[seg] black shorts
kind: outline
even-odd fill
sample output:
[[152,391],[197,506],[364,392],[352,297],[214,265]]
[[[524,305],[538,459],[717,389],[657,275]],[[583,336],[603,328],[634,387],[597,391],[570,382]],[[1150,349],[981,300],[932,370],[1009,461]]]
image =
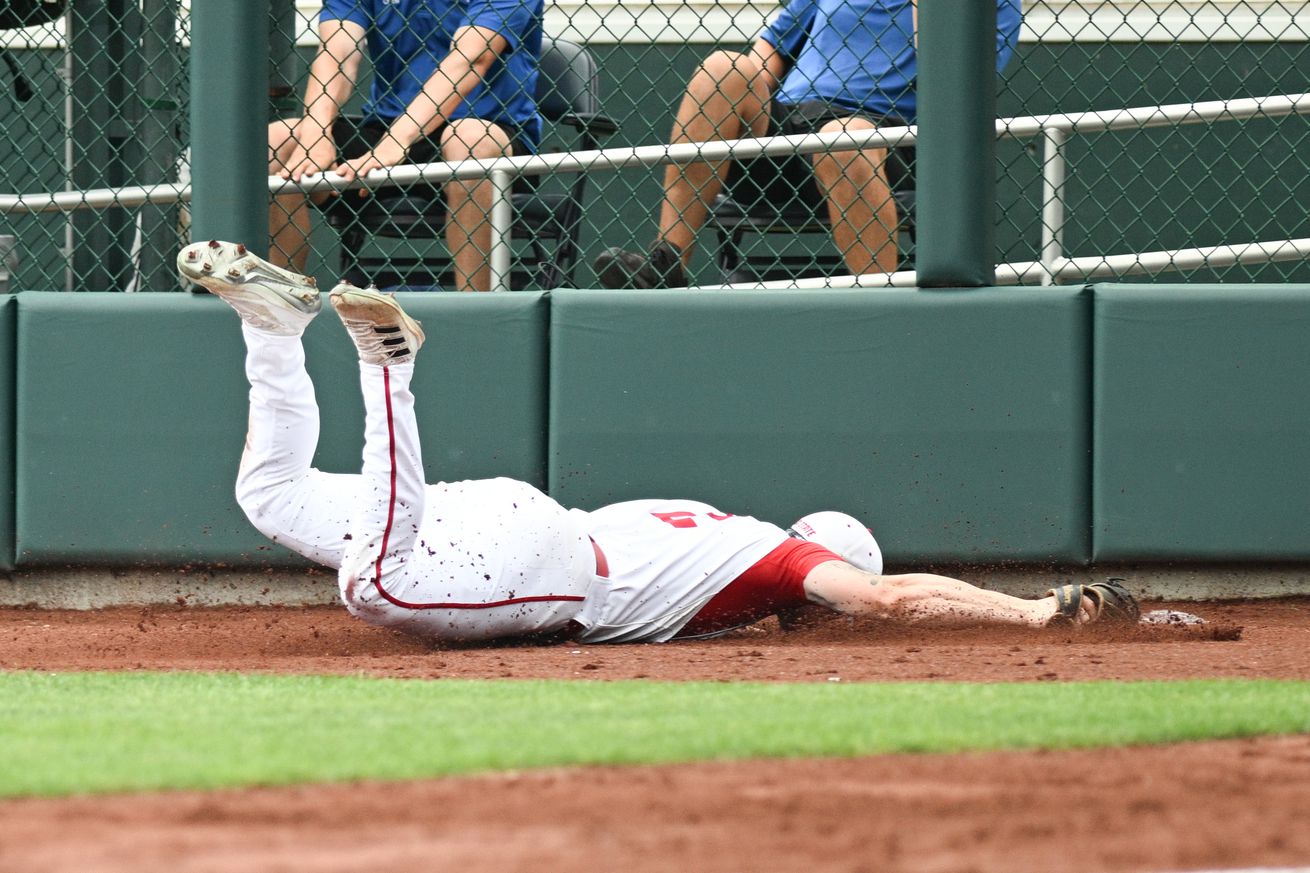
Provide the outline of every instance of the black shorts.
[[[815,180],[812,155],[764,156],[734,161],[724,188],[746,210],[757,204],[770,203],[781,213],[798,201],[816,212],[827,203]],[[794,135],[818,132],[826,122],[840,118],[858,117],[867,119],[880,127],[904,125],[900,119],[880,116],[817,102],[783,104],[774,100],[771,105],[768,135]],[[886,168],[889,185],[893,191],[909,186],[914,158],[914,146],[899,146],[890,150]]]
[[[340,116],[333,122],[332,133],[341,160],[347,160],[361,156],[371,149],[382,139],[389,129],[388,124],[380,119],[355,116]],[[426,163],[440,161],[440,139],[443,128],[439,129],[415,143],[408,150],[407,163]],[[516,156],[533,153],[528,147],[520,129],[515,126],[501,122],[494,122],[509,134],[511,154]]]

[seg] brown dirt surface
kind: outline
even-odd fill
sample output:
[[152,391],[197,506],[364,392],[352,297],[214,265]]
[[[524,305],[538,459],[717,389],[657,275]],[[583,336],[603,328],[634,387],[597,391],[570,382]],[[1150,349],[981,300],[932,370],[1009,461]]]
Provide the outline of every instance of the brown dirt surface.
[[1209,677],[1310,678],[1310,599],[1195,604],[1147,603],[1145,609],[1174,608],[1200,615],[1209,623],[1198,627],[1087,628],[1063,630],[978,629],[930,631],[810,614],[788,633],[773,619],[716,640],[655,645],[581,645],[570,643],[437,649],[397,633],[364,625],[337,607],[190,607],[183,604],[80,611],[0,608],[0,669],[95,670],[172,669],[375,675],[420,678],[526,678],[807,681],[897,681],[920,680],[991,681],[1196,678]]
[[[1174,871],[1310,865],[1310,836],[1301,811],[1310,807],[1310,735],[1127,749],[687,764],[668,767],[586,768],[416,782],[0,801],[0,870],[95,873],[122,871],[462,870],[782,871]],[[1143,604],[1197,613],[1210,622],[1203,626],[1047,631],[922,631],[804,615],[786,632],[775,619],[709,642],[627,646],[544,645],[435,649],[391,632],[370,628],[332,607],[122,607],[88,612],[0,608],[0,669],[81,670],[193,669],[437,677],[805,681],[1022,681],[1230,677],[1310,679],[1310,598],[1197,604]]]

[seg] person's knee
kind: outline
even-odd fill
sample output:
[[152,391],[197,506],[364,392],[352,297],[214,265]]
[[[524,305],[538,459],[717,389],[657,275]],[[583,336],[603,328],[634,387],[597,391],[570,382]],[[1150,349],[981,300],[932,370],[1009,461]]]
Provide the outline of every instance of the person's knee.
[[869,130],[877,130],[877,124],[871,119],[861,116],[850,116],[830,119],[821,125],[818,132],[823,133],[834,133],[844,131]]
[[[858,186],[863,186],[877,177],[879,168],[886,159],[887,153],[885,148],[872,147],[853,151],[837,152],[815,155],[816,171],[823,175],[835,174]],[[829,120],[817,130],[822,134],[876,130],[877,126],[873,121],[859,116]]]
[[718,50],[706,56],[688,84],[688,90],[694,92],[709,87],[717,91],[722,91],[727,95],[746,90],[766,72],[754,55],[736,51]]
[[742,52],[725,50],[717,50],[705,56],[701,61],[700,70],[713,78],[722,79],[732,75],[746,75],[759,66],[749,56]]
[[441,142],[441,151],[443,160],[451,162],[469,159],[488,159],[513,154],[509,135],[503,128],[496,124],[475,119],[465,118],[452,122],[442,131]]

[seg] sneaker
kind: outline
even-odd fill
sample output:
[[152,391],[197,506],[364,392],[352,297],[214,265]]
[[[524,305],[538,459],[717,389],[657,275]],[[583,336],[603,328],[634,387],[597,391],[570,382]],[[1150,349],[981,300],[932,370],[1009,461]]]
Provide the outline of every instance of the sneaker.
[[214,240],[185,246],[178,255],[177,266],[181,277],[197,284],[226,301],[248,325],[277,335],[298,336],[321,309],[321,298],[314,279],[282,269],[249,252],[244,245]]
[[647,254],[631,252],[615,247],[607,249],[598,256],[594,263],[594,269],[602,287],[611,289],[628,288],[640,289],[686,287],[688,283],[679,248],[671,243],[660,241],[654,244]]
[[372,286],[361,289],[348,282],[341,282],[329,295],[332,305],[341,319],[357,348],[362,362],[377,365],[388,366],[412,362],[425,339],[420,324],[405,313],[392,295],[382,293]]

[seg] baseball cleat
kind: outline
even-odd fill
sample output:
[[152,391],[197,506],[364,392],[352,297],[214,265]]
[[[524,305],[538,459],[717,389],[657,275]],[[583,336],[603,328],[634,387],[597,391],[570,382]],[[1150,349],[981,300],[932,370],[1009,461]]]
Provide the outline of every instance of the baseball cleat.
[[226,301],[247,324],[270,333],[287,336],[299,335],[321,309],[321,298],[314,279],[280,268],[251,253],[242,245],[214,240],[187,246],[180,251],[177,260],[179,274]]
[[420,324],[405,313],[393,295],[380,293],[375,287],[359,288],[348,282],[341,282],[329,295],[331,303],[355,344],[363,363],[386,366],[412,362],[425,338]]

